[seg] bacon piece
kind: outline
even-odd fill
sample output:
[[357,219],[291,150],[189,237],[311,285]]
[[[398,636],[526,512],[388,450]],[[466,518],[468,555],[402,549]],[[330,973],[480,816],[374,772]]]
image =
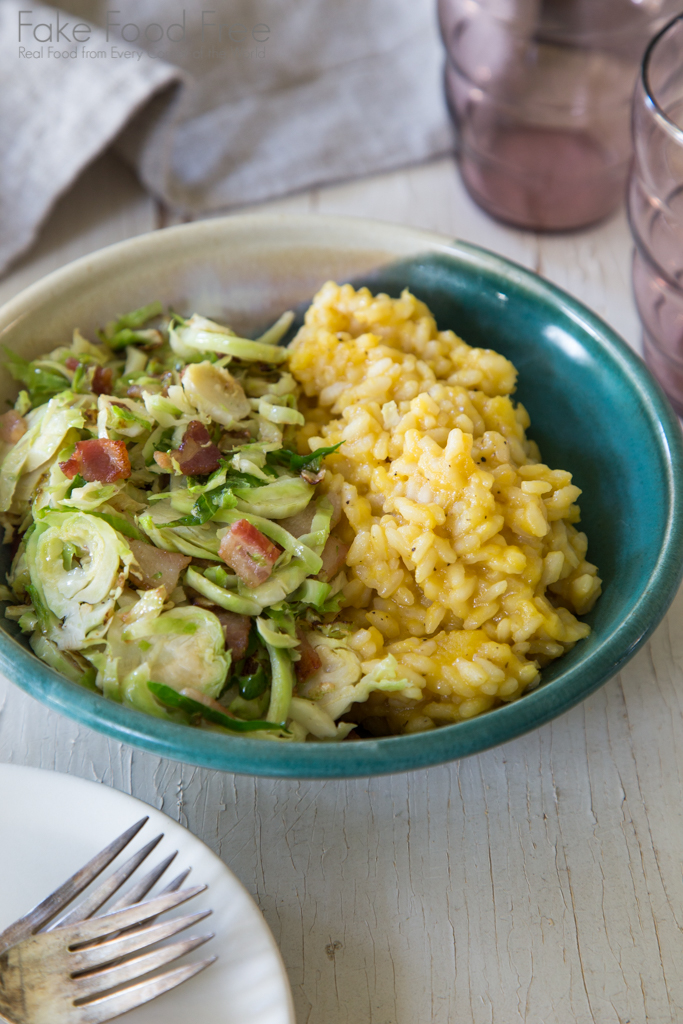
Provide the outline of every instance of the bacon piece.
[[212,607],[212,611],[220,621],[224,633],[226,648],[231,650],[233,663],[241,660],[246,655],[251,625],[250,616],[240,615],[218,607]]
[[[293,537],[300,537],[310,532],[313,520],[317,510],[316,505],[312,500],[307,507],[294,515],[278,521],[278,524],[288,531]],[[341,499],[338,493],[331,491],[325,497],[330,501],[333,507],[330,529],[334,528],[339,522],[341,518]]]
[[18,413],[15,410],[11,409],[0,416],[0,440],[6,443],[14,444],[26,433],[28,426],[25,419]]
[[113,372],[111,368],[104,368],[98,365],[94,371],[91,386],[93,393],[110,395],[112,392]]
[[[192,604],[213,612],[219,620],[223,629],[226,647],[231,650],[233,663],[241,660],[245,655],[247,650],[251,625],[250,617],[231,612],[216,605],[212,601],[186,585],[185,590],[188,597]],[[193,566],[198,561],[193,558]],[[216,562],[211,562],[210,565],[215,566]]]
[[129,576],[137,589],[153,589],[163,585],[168,596],[176,589],[180,573],[191,563],[191,557],[175,552],[166,551],[139,540],[132,539],[128,542],[137,564],[130,567]]
[[242,519],[232,525],[221,541],[218,554],[248,586],[255,587],[267,580],[271,574],[273,566],[281,553],[281,548],[272,542],[246,520]]
[[104,483],[111,483],[117,480],[128,478],[132,472],[125,442],[103,438],[82,441],[77,443],[73,455],[66,461],[60,464],[61,471],[71,480],[79,473],[86,482],[96,481]]
[[72,356],[73,357],[68,357],[65,361],[65,367],[71,371],[75,371],[78,367],[80,363],[78,359]]
[[300,660],[295,663],[295,671],[298,683],[303,683],[312,675],[321,668],[322,662],[316,650],[310,643],[306,634],[301,628],[297,627],[297,636],[300,642],[296,649],[300,656]]
[[323,582],[330,582],[343,566],[349,549],[350,548],[335,536],[329,536],[321,555],[322,563],[322,568],[316,578]]
[[213,444],[206,426],[197,420],[192,420],[188,425],[178,449],[171,452],[171,457],[177,462],[182,475],[203,475],[211,473],[220,466],[221,453],[217,446]]

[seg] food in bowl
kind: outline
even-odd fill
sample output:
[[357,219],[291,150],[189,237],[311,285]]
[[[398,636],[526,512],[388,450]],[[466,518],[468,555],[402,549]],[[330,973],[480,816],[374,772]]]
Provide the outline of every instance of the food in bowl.
[[416,731],[473,717],[502,702],[511,701],[539,683],[541,666],[562,655],[591,630],[575,617],[590,610],[602,590],[596,567],[586,560],[587,538],[574,527],[581,517],[576,501],[581,492],[568,472],[543,465],[537,445],[526,437],[530,417],[522,405],[512,402],[517,373],[511,362],[496,352],[468,346],[450,330],[439,331],[427,306],[405,290],[399,300],[328,282],[316,296],[290,349],[290,369],[305,391],[300,406],[308,423],[299,433],[299,444],[340,446],[326,461],[327,475],[322,488],[341,496],[344,519],[338,533],[349,547],[343,617],[353,628],[347,642],[370,670],[389,655],[423,695],[420,703],[407,707],[399,695],[374,694],[353,710],[354,720],[374,735]]
[[26,386],[0,423],[4,451],[0,477],[0,514],[6,542],[15,545],[5,612],[29,635],[33,652],[65,675],[126,705],[174,721],[278,740],[335,740],[421,731],[470,718],[537,685],[541,668],[588,634],[590,626],[578,620],[601,593],[596,567],[586,561],[586,536],[576,530],[579,491],[568,472],[548,468],[525,433],[530,421],[522,405],[511,402],[517,371],[503,355],[468,346],[451,331],[438,331],[429,309],[407,291],[399,299],[329,283],[317,294],[288,350],[278,345],[293,321],[289,312],[255,342],[195,313],[188,320],[152,304],[107,324],[96,344],[75,331],[73,341],[30,363],[10,354],[9,371]]

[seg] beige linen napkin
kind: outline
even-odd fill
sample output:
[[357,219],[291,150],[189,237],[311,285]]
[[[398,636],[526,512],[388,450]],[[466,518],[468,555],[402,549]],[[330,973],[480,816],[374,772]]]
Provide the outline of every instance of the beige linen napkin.
[[[60,194],[67,189],[86,165],[107,146],[140,107],[180,77],[176,69],[141,54],[132,74],[128,62],[55,56],[49,50],[72,53],[84,44],[48,42],[48,26],[56,20],[55,10],[20,0],[2,0],[0,7],[0,272],[32,243],[40,224]],[[92,31],[87,47],[97,52],[106,46],[102,33]],[[25,22],[32,20],[38,36],[24,26],[19,37],[19,17]]]
[[[60,11],[23,0],[2,0],[0,7],[0,269],[28,245],[50,205],[97,152],[118,136],[117,145],[134,165],[148,190],[179,212],[202,213],[266,199],[317,184],[367,174],[422,160],[452,148],[452,137],[441,89],[442,58],[433,0],[62,0]],[[38,52],[33,58],[19,53],[21,47]]]

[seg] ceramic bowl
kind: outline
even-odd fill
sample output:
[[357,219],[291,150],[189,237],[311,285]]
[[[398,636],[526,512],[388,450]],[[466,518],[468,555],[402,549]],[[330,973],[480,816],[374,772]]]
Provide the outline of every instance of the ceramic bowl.
[[[441,328],[451,328],[473,345],[493,348],[511,358],[520,372],[517,396],[531,413],[531,432],[547,463],[570,470],[581,489],[582,526],[589,538],[589,558],[599,566],[605,591],[589,616],[592,635],[542,672],[542,686],[522,699],[471,720],[422,734],[340,744],[283,744],[217,734],[175,725],[132,711],[66,680],[35,657],[13,623],[0,618],[0,666],[11,680],[47,705],[110,736],[173,759],[211,768],[259,775],[301,777],[350,777],[410,770],[467,756],[510,740],[553,719],[589,695],[630,659],[665,614],[681,577],[683,545],[683,459],[680,429],[667,401],[640,359],[599,319],[572,298],[521,267],[477,247],[419,231],[354,219],[255,215],[210,220],[137,237],[72,263],[20,294],[0,311],[0,341],[29,358],[67,340],[76,325],[87,335],[116,314],[157,298],[179,310],[226,317],[238,331],[259,330],[286,308],[302,307],[326,279],[348,280],[396,295],[406,286],[431,307]],[[3,397],[14,396],[13,382],[5,379]],[[4,547],[0,555],[7,566],[10,550]]]

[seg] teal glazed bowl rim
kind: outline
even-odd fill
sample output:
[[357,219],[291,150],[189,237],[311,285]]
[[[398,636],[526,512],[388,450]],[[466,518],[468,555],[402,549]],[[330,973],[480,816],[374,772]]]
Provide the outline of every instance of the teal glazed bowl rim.
[[518,700],[466,721],[422,733],[343,743],[286,744],[236,737],[180,726],[134,711],[69,681],[34,656],[31,651],[8,632],[6,620],[0,619],[0,668],[14,682],[38,700],[82,724],[160,756],[211,769],[275,777],[314,778],[349,778],[414,770],[469,756],[513,739],[539,727],[576,705],[617,673],[652,633],[674,598],[683,570],[683,446],[680,426],[665,396],[639,357],[598,317],[563,291],[520,266],[477,246],[416,230],[348,218],[282,217],[244,215],[177,227],[131,239],[81,259],[25,290],[0,311],[5,336],[44,295],[54,295],[76,274],[86,278],[138,249],[137,258],[153,255],[160,245],[204,237],[213,229],[222,239],[237,230],[271,224],[308,233],[374,231],[399,253],[411,243],[413,264],[424,254],[433,254],[475,283],[489,281],[501,297],[538,305],[574,328],[570,345],[586,346],[638,409],[663,469],[660,495],[665,523],[659,551],[648,550],[650,568],[643,591],[625,597],[624,615],[586,656],[579,655],[569,669],[557,671],[551,681]]

